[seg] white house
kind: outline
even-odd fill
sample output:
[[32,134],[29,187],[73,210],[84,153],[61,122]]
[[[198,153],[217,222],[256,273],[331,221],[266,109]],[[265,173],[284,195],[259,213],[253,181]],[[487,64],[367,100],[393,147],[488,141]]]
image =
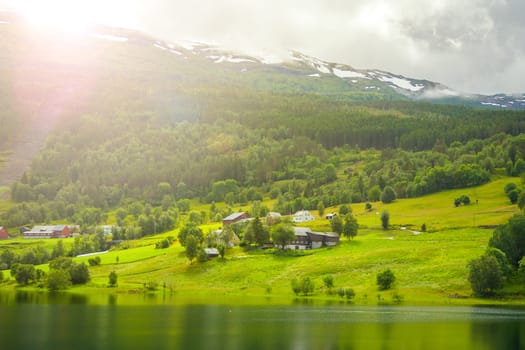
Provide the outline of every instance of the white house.
[[314,216],[308,211],[303,210],[295,213],[292,220],[294,223],[298,223],[307,222],[315,220]]
[[326,219],[331,220],[338,215],[336,214],[338,213],[330,213],[326,215]]

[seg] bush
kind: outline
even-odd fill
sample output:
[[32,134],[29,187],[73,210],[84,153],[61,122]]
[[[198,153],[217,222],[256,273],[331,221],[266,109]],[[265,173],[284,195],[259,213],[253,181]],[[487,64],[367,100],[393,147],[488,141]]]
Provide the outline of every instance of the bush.
[[392,203],[392,202],[396,200],[397,196],[394,189],[390,186],[386,186],[381,194],[381,201],[386,204]]
[[390,289],[395,280],[395,277],[393,273],[390,269],[387,269],[382,272],[378,273],[376,278],[376,282],[378,286],[379,290],[386,290]]
[[314,282],[309,278],[311,277],[304,277],[300,280],[298,280],[294,278],[291,282],[292,289],[295,294],[298,295],[301,293],[305,296],[312,294],[314,290],[315,286]]
[[494,256],[486,254],[477,259],[471,260],[468,264],[469,270],[469,274],[468,278],[472,289],[476,296],[477,295],[483,297],[494,295],[495,292],[503,287],[504,281],[504,274],[497,259]]
[[509,199],[512,204],[516,204],[520,195],[520,191],[516,190],[512,190],[506,195],[510,198]]
[[51,270],[48,275],[47,280],[47,288],[51,291],[56,291],[66,289],[71,285],[71,281],[70,276],[68,272],[64,270]]
[[201,248],[198,250],[197,257],[198,261],[202,263],[208,261],[208,256],[206,252],[203,248]]
[[167,238],[155,243],[155,249],[164,249],[169,248],[172,242],[169,238]]
[[332,275],[328,275],[323,278],[323,281],[326,288],[330,289],[334,287],[334,280]]
[[355,296],[355,291],[351,288],[339,288],[337,291],[338,296],[342,298],[346,298],[348,300],[352,300]]
[[113,287],[117,285],[118,280],[118,276],[116,272],[115,271],[111,271],[108,277],[108,283],[110,287]]
[[504,187],[504,193],[508,195],[511,191],[517,189],[517,185],[514,183],[507,183]]
[[455,207],[459,207],[461,204],[465,205],[469,205],[471,202],[470,197],[466,195],[462,195],[454,200],[454,205]]
[[292,292],[293,290],[294,294],[299,295],[299,294],[301,291],[301,286],[299,282],[295,277],[293,280],[292,278],[291,284]]
[[69,272],[71,277],[71,282],[74,284],[84,284],[88,282],[90,277],[88,268],[87,267],[84,263],[79,263],[81,264],[76,264],[71,268]]
[[387,230],[389,226],[389,221],[390,215],[389,217],[389,212],[385,210],[385,211],[382,212],[381,217],[382,228],[385,230]]
[[144,288],[148,291],[156,291],[158,288],[158,282],[154,281],[148,281],[148,282],[144,284]]
[[345,215],[351,212],[351,208],[349,206],[345,205],[341,205],[339,209],[339,214],[344,216]]
[[35,280],[36,276],[36,271],[33,265],[25,264],[17,264],[15,276],[15,278],[18,284],[22,285],[26,285]]
[[90,266],[95,266],[100,265],[101,261],[100,257],[98,256],[96,256],[96,257],[88,259],[88,262]]
[[346,288],[344,292],[345,292],[345,296],[347,300],[352,300],[355,296],[355,291],[351,288]]

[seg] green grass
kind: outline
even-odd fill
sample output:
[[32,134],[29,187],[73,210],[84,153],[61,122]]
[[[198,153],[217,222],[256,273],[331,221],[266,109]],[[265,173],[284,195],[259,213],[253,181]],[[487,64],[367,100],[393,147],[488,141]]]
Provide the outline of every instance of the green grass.
[[[363,304],[392,301],[395,294],[400,295],[406,304],[470,304],[503,302],[499,300],[482,300],[471,297],[467,266],[468,261],[483,254],[493,230],[483,227],[501,224],[518,211],[515,205],[510,205],[503,192],[503,186],[514,179],[501,178],[478,188],[447,191],[419,198],[399,200],[389,205],[375,203],[372,212],[365,211],[363,203],[353,204],[352,208],[361,226],[357,237],[351,241],[344,238],[337,247],[307,251],[296,255],[276,255],[271,251],[255,250],[247,251],[239,247],[227,250],[226,259],[215,259],[205,263],[189,262],[185,256],[183,247],[176,243],[168,249],[155,249],[155,243],[168,236],[176,236],[177,230],[128,242],[125,249],[115,250],[100,255],[102,265],[89,268],[92,279],[88,285],[74,288],[76,292],[92,294],[105,293],[136,293],[142,291],[145,283],[153,281],[181,295],[224,296],[270,296],[274,298],[294,298],[289,282],[294,278],[308,276],[314,280],[316,287],[314,299],[339,299],[334,295],[327,295],[322,280],[327,275],[333,275],[336,288],[353,288],[356,293],[355,303]],[[376,284],[376,274],[389,267],[397,278],[393,290],[378,292]],[[12,240],[1,244],[28,248],[33,244],[55,245],[56,240]],[[392,229],[385,231],[380,228],[379,213],[385,209],[389,210]],[[464,193],[471,197],[473,205],[455,208],[452,201]],[[316,230],[329,231],[329,220],[320,219],[306,224]],[[119,287],[106,288],[110,271],[116,271],[119,277]],[[205,233],[221,226],[220,222],[201,226]],[[427,226],[428,232],[414,234],[424,222]],[[87,262],[90,257],[82,257],[75,260]],[[523,286],[512,292],[525,293]],[[511,303],[524,303],[523,299],[515,300]],[[335,211],[339,208],[327,208],[326,212]],[[208,210],[204,205],[198,210]]]
[[[465,303],[465,299],[455,299],[450,296],[470,296],[471,292],[467,279],[467,261],[481,255],[491,234],[491,230],[468,228],[415,235],[410,232],[399,230],[384,231],[378,230],[363,230],[355,241],[343,240],[338,247],[308,251],[302,256],[277,256],[268,251],[246,251],[238,247],[228,250],[226,260],[217,259],[204,263],[190,262],[185,258],[182,246],[175,245],[168,249],[156,249],[152,246],[116,251],[101,255],[102,265],[91,268],[92,279],[91,286],[96,287],[106,286],[110,270],[119,274],[119,292],[132,292],[142,288],[145,282],[154,281],[180,293],[219,295],[265,295],[269,287],[273,296],[293,296],[290,286],[290,280],[295,277],[308,276],[315,280],[317,297],[326,298],[322,278],[327,275],[334,275],[335,287],[351,287],[357,292],[357,302],[375,301],[378,294],[388,300],[394,291],[402,296],[407,303],[423,304]],[[375,281],[377,273],[389,267],[395,273],[397,280],[393,291],[378,292]]]

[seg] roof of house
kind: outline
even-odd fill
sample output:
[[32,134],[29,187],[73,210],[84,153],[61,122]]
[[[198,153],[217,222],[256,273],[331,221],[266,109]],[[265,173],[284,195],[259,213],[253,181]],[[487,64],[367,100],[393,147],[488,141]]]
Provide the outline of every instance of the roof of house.
[[64,225],[55,225],[51,226],[34,226],[31,230],[24,232],[28,234],[33,233],[51,233],[59,231],[62,231],[68,226]]
[[332,232],[326,232],[328,233],[323,233],[328,237],[339,238],[339,234]]
[[247,214],[246,212],[239,212],[231,214],[223,219],[223,221],[233,221],[238,219]]
[[307,236],[309,231],[311,231],[310,228],[306,227],[293,227],[295,235],[298,236]]
[[308,211],[304,210],[300,210],[302,211],[298,211],[293,215],[296,216],[301,216],[305,215],[309,216],[313,215]]
[[207,255],[219,255],[219,252],[217,248],[205,248],[204,251],[205,251]]
[[281,214],[278,212],[269,212],[267,216],[270,217],[281,217]]

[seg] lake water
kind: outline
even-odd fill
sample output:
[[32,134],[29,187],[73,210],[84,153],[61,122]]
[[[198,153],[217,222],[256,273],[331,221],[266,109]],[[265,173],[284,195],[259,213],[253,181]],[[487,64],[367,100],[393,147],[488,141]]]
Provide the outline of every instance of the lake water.
[[525,309],[501,307],[421,307],[399,306],[356,306],[347,304],[325,305],[305,304],[300,301],[290,301],[289,305],[265,305],[263,298],[260,303],[241,305],[247,301],[221,299],[209,305],[201,300],[178,297],[134,296],[135,300],[126,295],[103,295],[94,300],[69,294],[54,296],[43,293],[22,293],[0,293],[0,349],[62,350],[103,349],[291,349],[489,349],[525,349]]

